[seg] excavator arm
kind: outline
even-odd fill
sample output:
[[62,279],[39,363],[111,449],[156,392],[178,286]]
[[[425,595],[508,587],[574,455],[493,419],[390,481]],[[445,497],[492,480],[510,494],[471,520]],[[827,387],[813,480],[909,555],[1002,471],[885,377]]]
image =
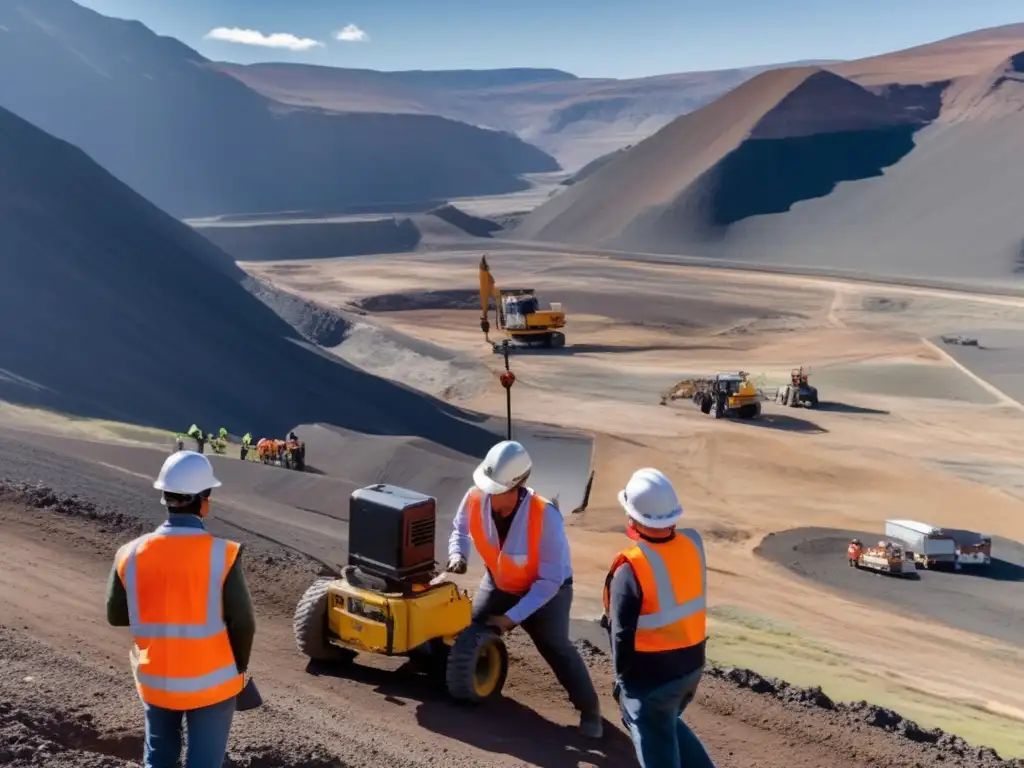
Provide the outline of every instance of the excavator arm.
[[482,256],[479,267],[479,293],[481,308],[481,315],[480,326],[486,338],[489,342],[488,336],[490,327],[487,317],[489,300],[493,296],[496,303],[496,322],[500,308],[500,292],[490,271],[486,260],[486,256]]

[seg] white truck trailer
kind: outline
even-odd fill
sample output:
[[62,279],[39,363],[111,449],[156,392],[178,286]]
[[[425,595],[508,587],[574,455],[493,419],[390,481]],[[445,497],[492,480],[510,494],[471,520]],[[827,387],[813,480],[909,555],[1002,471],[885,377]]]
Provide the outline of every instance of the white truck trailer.
[[906,545],[906,549],[913,553],[913,560],[925,568],[940,567],[958,570],[960,566],[957,555],[958,546],[955,538],[941,528],[917,521],[901,519],[885,521],[885,536],[900,541]]

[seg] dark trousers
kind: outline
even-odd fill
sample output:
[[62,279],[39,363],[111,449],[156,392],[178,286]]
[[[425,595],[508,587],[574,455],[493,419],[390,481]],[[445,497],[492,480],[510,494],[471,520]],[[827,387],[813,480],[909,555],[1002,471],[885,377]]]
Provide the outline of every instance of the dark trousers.
[[220,768],[224,763],[232,720],[236,707],[236,699],[233,697],[221,703],[185,712],[145,705],[145,738],[144,761],[145,768],[176,768],[181,765],[182,735],[183,725],[187,724],[188,745],[185,763],[186,768]]
[[[522,626],[565,690],[574,706],[584,714],[595,715],[600,713],[599,699],[585,663],[569,637],[570,612],[573,595],[572,583],[566,583],[552,599],[522,622]],[[518,603],[521,597],[497,589],[489,577],[485,577],[473,600],[473,621],[482,623],[492,616],[502,615]]]
[[683,712],[695,696],[703,671],[698,670],[684,677],[666,681],[654,687],[632,687],[624,685],[619,692],[619,703],[622,719],[633,741],[638,760],[642,768],[714,768],[714,764],[700,740],[682,718]]

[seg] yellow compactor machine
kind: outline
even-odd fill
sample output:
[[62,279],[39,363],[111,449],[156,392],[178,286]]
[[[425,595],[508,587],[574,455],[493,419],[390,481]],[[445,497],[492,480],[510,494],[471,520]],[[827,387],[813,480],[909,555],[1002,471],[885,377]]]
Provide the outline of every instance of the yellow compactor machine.
[[435,677],[457,701],[477,703],[500,695],[508,672],[508,652],[497,631],[471,622],[471,597],[434,568],[436,501],[431,497],[391,485],[379,484],[354,491],[350,498],[348,564],[337,577],[322,577],[309,587],[296,606],[293,625],[298,651],[313,661],[342,665],[352,663],[359,653],[409,657],[421,670]]
[[566,317],[559,303],[552,303],[549,309],[541,310],[534,288],[501,289],[497,286],[486,260],[486,256],[482,256],[479,267],[481,315],[480,327],[495,352],[503,352],[502,341],[491,342],[489,337],[490,325],[488,318],[490,299],[494,299],[494,327],[505,335],[511,350],[537,348],[559,348],[565,346],[565,337],[561,330],[566,325]]

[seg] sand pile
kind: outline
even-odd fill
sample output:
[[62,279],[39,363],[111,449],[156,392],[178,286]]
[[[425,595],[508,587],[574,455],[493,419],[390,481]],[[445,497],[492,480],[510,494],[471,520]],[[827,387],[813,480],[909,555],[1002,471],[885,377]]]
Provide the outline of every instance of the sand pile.
[[189,222],[199,233],[240,261],[255,261],[334,258],[361,255],[408,252],[452,245],[476,238],[489,238],[503,226],[489,219],[470,215],[448,203],[404,216],[402,212],[357,214],[317,217],[253,217],[247,220],[231,217]]
[[658,133],[619,156],[527,217],[517,229],[517,236],[541,240],[648,249],[711,237],[722,227],[748,216],[783,211],[798,201],[827,194],[839,181],[872,176],[910,150],[916,119],[889,105],[885,100],[836,75],[814,68],[794,68],[761,74],[705,108],[677,119]]
[[946,93],[942,121],[952,123],[971,121],[989,121],[1021,116],[1024,111],[1024,48],[1022,51],[1008,58],[989,73],[962,78],[951,86]]
[[4,233],[0,256],[0,324],[19,331],[0,337],[0,399],[73,413],[164,428],[179,428],[190,423],[223,424],[234,430],[280,435],[295,424],[322,421],[367,433],[418,435],[479,456],[489,445],[492,435],[467,421],[467,415],[440,402],[351,367],[305,341],[292,327],[240,285],[241,273],[224,254],[191,229],[161,212],[74,148],[47,135],[9,112],[0,112],[0,232]]
[[855,276],[882,276],[912,282],[964,285],[1016,286],[1024,253],[1024,235],[1014,200],[1024,181],[1024,165],[1004,161],[1024,150],[1024,56],[1014,53],[997,66],[948,83],[876,86],[871,92],[833,74],[803,70],[778,71],[762,75],[705,108],[681,118],[532,213],[516,231],[519,237],[675,254]]

